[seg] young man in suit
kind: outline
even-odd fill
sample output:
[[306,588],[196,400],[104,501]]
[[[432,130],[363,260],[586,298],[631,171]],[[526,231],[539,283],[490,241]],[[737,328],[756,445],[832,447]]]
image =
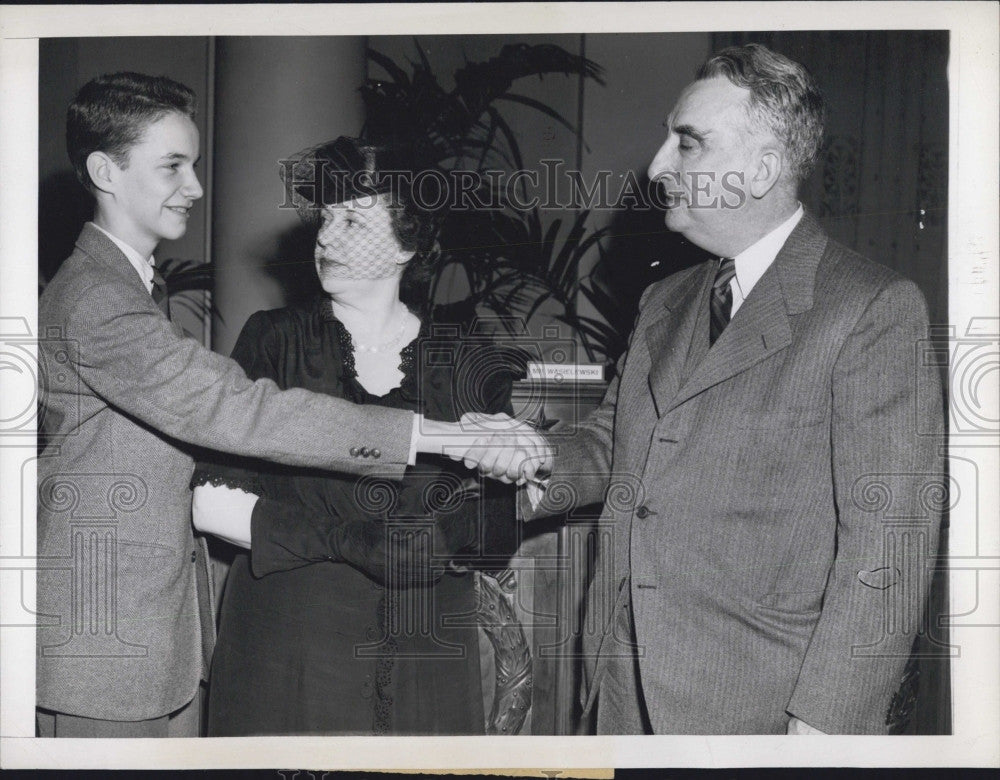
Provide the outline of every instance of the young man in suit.
[[534,462],[522,465],[507,447],[480,448],[467,455],[496,477],[524,477],[551,465],[551,481],[571,484],[581,504],[601,501],[616,478],[634,485],[634,505],[606,502],[602,522],[613,527],[613,542],[602,551],[587,605],[596,634],[583,636],[589,682],[588,707],[596,702],[599,733],[882,733],[923,609],[946,485],[938,453],[943,421],[938,370],[918,355],[928,324],[924,299],[912,282],[832,241],[799,202],[797,192],[813,166],[823,134],[823,102],[804,67],[757,44],[726,49],[708,60],[667,119],[667,137],[648,170],[667,191],[666,225],[716,257],[665,279],[645,291],[629,348],[599,409],[552,453],[536,439]]
[[205,545],[191,529],[192,445],[294,465],[357,473],[373,469],[400,476],[417,451],[436,452],[461,443],[460,426],[424,420],[407,411],[351,403],[295,389],[282,392],[270,380],[251,382],[237,364],[198,345],[164,315],[165,289],[152,255],[161,240],[183,236],[192,207],[204,194],[194,171],[200,152],[193,92],[175,81],[132,73],[119,73],[95,79],[81,89],[68,112],[67,147],[78,178],[95,198],[94,219],[83,227],[74,251],[46,287],[39,303],[40,358],[51,382],[43,382],[43,427],[47,443],[38,465],[38,734],[58,737],[197,736],[197,694],[215,638]]

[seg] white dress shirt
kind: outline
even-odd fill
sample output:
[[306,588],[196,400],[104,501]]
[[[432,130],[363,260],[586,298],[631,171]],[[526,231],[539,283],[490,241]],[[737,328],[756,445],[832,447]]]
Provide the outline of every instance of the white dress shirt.
[[138,251],[95,223],[89,222],[105,235],[122,251],[126,258],[135,269],[146,287],[147,291],[151,294],[153,287],[154,266],[155,262],[153,257],[144,258]]
[[731,317],[735,314],[756,284],[772,263],[803,215],[803,208],[800,204],[794,214],[779,226],[746,249],[735,256],[735,275],[730,284],[732,292],[732,302]]

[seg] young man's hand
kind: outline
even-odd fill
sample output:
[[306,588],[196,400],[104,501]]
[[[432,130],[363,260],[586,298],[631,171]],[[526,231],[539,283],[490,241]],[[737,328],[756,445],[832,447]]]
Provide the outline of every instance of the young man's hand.
[[551,471],[554,452],[544,437],[529,423],[513,419],[506,415],[467,414],[461,419],[464,425],[490,432],[478,435],[461,458],[467,467],[478,469],[480,473],[506,483],[522,484],[536,481],[539,475]]

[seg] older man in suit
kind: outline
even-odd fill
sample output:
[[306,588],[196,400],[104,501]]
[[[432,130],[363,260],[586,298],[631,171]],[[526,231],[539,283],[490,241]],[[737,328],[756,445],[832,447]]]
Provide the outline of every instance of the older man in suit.
[[44,290],[39,306],[40,358],[48,380],[43,383],[43,426],[48,441],[39,461],[37,729],[42,737],[197,736],[197,692],[215,636],[204,542],[191,533],[192,445],[296,465],[358,473],[377,465],[381,473],[401,475],[417,451],[440,452],[460,426],[420,420],[412,413],[374,406],[363,407],[296,389],[281,392],[269,379],[252,382],[235,362],[204,349],[165,316],[166,290],[151,257],[159,241],[183,236],[190,210],[203,193],[194,170],[199,155],[193,94],[187,87],[167,79],[119,72],[84,85],[68,110],[67,147],[79,179],[95,198],[94,220],[85,224],[73,252]]
[[666,225],[716,257],[647,288],[627,353],[599,409],[552,453],[538,440],[535,461],[525,467],[511,448],[493,447],[468,454],[495,476],[524,478],[551,465],[551,483],[537,513],[567,494],[553,485],[571,486],[580,504],[604,500],[611,481],[629,483],[637,498],[627,506],[607,495],[602,521],[614,540],[601,552],[587,606],[596,632],[584,637],[591,705],[596,700],[598,733],[882,733],[922,611],[930,559],[936,552],[940,506],[944,480],[936,454],[943,422],[937,369],[919,359],[918,347],[927,330],[926,306],[914,283],[832,241],[796,199],[821,143],[824,105],[812,79],[802,66],[757,44],[724,50],[706,62],[667,119],[667,137],[649,168],[649,179],[663,183],[667,196]]

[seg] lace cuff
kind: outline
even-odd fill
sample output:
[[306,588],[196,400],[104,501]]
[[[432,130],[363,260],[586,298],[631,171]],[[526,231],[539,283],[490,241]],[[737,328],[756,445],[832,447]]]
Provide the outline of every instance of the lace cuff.
[[224,486],[245,491],[257,495],[261,495],[263,491],[260,479],[258,475],[250,473],[237,469],[203,469],[199,467],[195,471],[191,479],[190,488],[192,490],[201,485]]

